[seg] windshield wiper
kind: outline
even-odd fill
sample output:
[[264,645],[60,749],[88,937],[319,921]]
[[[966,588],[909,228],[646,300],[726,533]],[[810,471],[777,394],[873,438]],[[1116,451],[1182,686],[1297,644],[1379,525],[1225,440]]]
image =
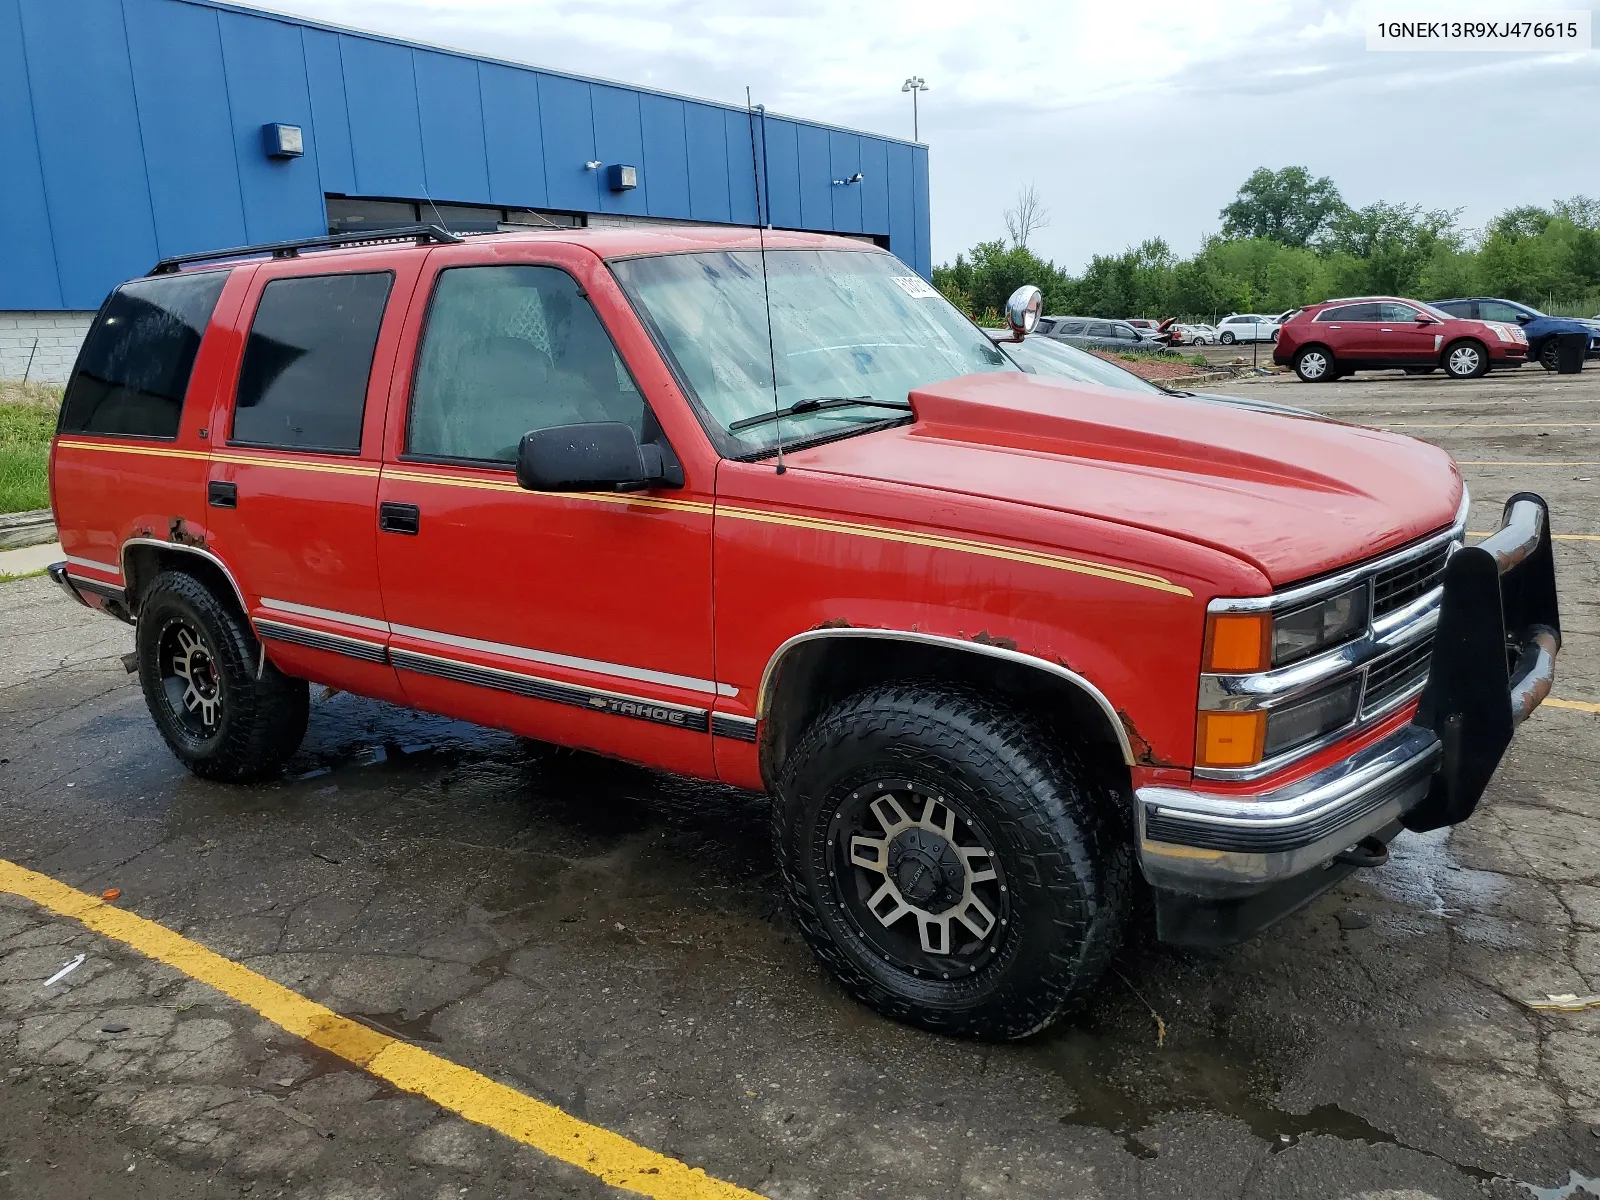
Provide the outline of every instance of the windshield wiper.
[[851,396],[847,397],[823,397],[802,399],[787,407],[732,422],[727,428],[732,432],[788,417],[802,415],[823,410],[857,406],[883,408],[910,411],[912,407],[907,401],[880,401],[868,396]]

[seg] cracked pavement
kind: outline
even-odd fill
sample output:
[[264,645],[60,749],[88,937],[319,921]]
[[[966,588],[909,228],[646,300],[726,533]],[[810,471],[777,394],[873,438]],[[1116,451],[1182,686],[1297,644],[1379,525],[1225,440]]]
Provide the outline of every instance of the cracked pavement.
[[[116,886],[124,905],[335,1009],[776,1200],[869,1197],[1340,1197],[1393,1200],[1585,1195],[1579,1183],[1600,1177],[1600,1014],[1529,1011],[1546,993],[1600,993],[1600,713],[1545,708],[1523,728],[1475,817],[1461,827],[1397,840],[1389,866],[1361,873],[1246,946],[1196,955],[1133,942],[1078,1017],[1027,1043],[994,1048],[936,1038],[883,1021],[846,998],[812,961],[780,910],[762,800],[748,794],[522,744],[506,735],[316,689],[310,736],[287,776],[269,786],[234,788],[189,778],[166,753],[122,664],[132,631],[77,607],[40,578],[0,587],[0,856],[94,893]],[[232,1001],[77,925],[0,894],[0,1198],[294,1196],[309,1200],[618,1194],[580,1172],[447,1114],[292,1038]],[[1415,421],[1462,460],[1600,463],[1600,429],[1510,430],[1492,423],[1600,420],[1600,372],[1567,379],[1527,370],[1471,383],[1382,375],[1313,388],[1273,379],[1234,389],[1371,423]],[[1530,487],[1551,499],[1556,532],[1600,534],[1599,466],[1463,467],[1473,488],[1472,529],[1491,529],[1507,494]],[[1565,638],[1555,695],[1600,702],[1600,541],[1557,543]],[[42,982],[81,952],[86,963],[48,990]]]

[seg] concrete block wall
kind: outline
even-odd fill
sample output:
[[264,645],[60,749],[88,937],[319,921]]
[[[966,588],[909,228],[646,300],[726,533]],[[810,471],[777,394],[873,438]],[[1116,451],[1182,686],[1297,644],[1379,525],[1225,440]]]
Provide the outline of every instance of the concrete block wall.
[[95,314],[81,311],[0,311],[0,381],[18,381],[26,377],[29,381],[62,384],[66,382]]

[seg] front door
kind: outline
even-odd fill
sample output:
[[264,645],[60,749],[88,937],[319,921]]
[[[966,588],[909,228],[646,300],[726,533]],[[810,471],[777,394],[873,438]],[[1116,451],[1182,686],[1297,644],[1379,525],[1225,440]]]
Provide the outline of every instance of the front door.
[[1442,341],[1441,324],[1431,321],[1419,321],[1420,311],[1409,305],[1397,302],[1383,302],[1380,306],[1379,338],[1384,347],[1383,360],[1408,365],[1424,365],[1437,363]]
[[635,492],[534,493],[517,486],[514,465],[519,440],[528,430],[599,421],[619,422],[674,455],[638,380],[665,378],[636,320],[626,333],[632,365],[620,353],[596,304],[606,305],[614,323],[632,320],[613,278],[590,252],[572,247],[523,245],[486,264],[473,246],[432,251],[424,285],[432,294],[406,331],[411,369],[395,372],[375,534],[391,656],[411,704],[539,738],[708,776],[713,773],[708,715],[718,694],[712,663],[711,560],[714,465],[688,462],[684,487]]

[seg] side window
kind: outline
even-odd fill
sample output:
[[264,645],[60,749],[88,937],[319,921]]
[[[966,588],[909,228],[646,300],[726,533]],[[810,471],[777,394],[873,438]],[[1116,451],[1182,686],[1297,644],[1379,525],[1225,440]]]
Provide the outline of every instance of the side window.
[[362,420],[375,347],[393,277],[384,272],[286,278],[269,281],[261,294],[241,364],[230,443],[280,448],[350,452],[360,450]]
[[1434,304],[1433,307],[1458,318],[1470,318],[1474,316],[1475,301],[1457,301],[1443,304]]
[[1108,339],[1115,339],[1116,335],[1114,327],[1109,322],[1092,322],[1087,325],[1086,336],[1093,338]]
[[1314,319],[1318,322],[1339,322],[1347,319],[1347,315],[1351,310],[1352,306],[1337,306],[1325,309],[1318,313]]
[[1080,336],[1084,335],[1086,323],[1082,322],[1063,322],[1052,333],[1062,336]]
[[66,391],[59,424],[60,432],[171,438],[177,435],[183,402],[200,342],[229,272],[223,270],[138,280],[119,287],[107,300],[87,338]]
[[1131,325],[1122,324],[1115,327],[1115,336],[1120,340],[1131,341],[1135,341],[1139,340],[1139,335]]
[[1417,310],[1408,305],[1392,302],[1380,303],[1380,320],[1387,323],[1413,323],[1419,314]]
[[1507,303],[1495,301],[1478,301],[1477,306],[1480,319],[1513,323],[1517,323],[1522,315],[1519,311]]
[[598,317],[572,277],[558,268],[537,266],[456,267],[442,271],[434,291],[416,367],[406,442],[407,455],[513,464],[521,437],[530,430],[589,422],[622,422],[644,440],[647,408]]

